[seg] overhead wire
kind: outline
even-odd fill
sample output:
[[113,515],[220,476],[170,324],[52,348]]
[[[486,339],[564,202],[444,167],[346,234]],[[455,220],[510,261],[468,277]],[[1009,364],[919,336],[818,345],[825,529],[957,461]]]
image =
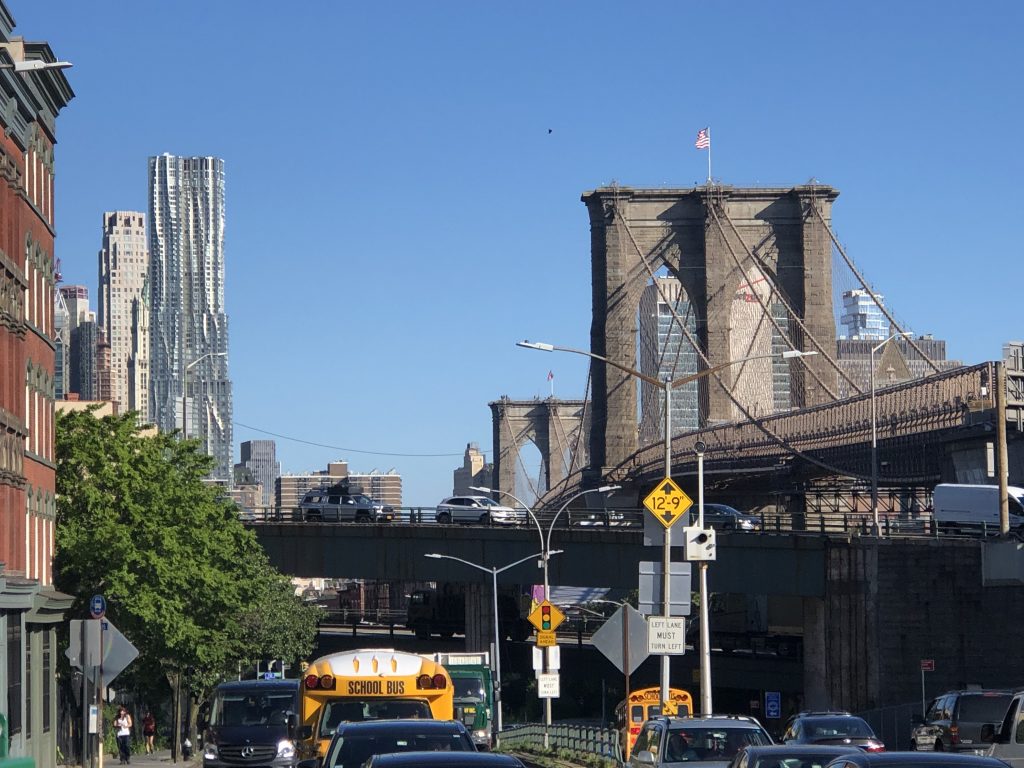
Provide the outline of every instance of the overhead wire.
[[[333,445],[290,436],[246,424],[233,419],[233,425],[278,438],[308,445],[359,454],[413,458],[434,458],[464,456],[466,451],[455,453],[418,453],[383,451],[374,451]],[[484,455],[493,454],[492,450],[481,451]]]

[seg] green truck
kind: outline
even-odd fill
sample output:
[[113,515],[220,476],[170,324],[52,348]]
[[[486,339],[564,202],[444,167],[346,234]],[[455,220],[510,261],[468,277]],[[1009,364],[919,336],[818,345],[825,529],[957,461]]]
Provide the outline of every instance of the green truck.
[[9,757],[8,752],[9,736],[7,726],[7,721],[4,715],[0,713],[0,768],[34,768],[34,760],[30,757]]
[[452,679],[454,691],[454,702],[455,718],[465,725],[478,749],[489,750],[493,744],[495,712],[495,695],[488,652],[461,653],[434,653],[433,659],[445,667]]

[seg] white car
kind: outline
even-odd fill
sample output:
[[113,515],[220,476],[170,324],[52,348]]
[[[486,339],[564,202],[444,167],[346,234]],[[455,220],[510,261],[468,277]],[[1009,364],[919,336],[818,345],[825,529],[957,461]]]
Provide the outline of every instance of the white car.
[[525,522],[526,514],[524,510],[519,510],[504,506],[489,497],[483,496],[453,496],[445,499],[437,505],[436,520],[439,524],[462,523],[497,524],[513,525]]

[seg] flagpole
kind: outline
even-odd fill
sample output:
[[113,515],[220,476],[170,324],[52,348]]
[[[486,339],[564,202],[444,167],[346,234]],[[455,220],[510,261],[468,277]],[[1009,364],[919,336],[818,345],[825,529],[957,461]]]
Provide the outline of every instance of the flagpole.
[[712,179],[711,166],[711,153],[712,149],[711,144],[711,138],[710,125],[707,129],[708,141],[708,179],[707,177],[708,184],[711,184]]

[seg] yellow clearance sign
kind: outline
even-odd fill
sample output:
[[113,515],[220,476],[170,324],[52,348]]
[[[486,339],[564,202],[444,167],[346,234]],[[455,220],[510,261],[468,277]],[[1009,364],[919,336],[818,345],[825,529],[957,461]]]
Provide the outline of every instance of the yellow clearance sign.
[[678,486],[670,477],[665,477],[643,501],[644,505],[652,514],[666,529],[672,526],[694,503]]

